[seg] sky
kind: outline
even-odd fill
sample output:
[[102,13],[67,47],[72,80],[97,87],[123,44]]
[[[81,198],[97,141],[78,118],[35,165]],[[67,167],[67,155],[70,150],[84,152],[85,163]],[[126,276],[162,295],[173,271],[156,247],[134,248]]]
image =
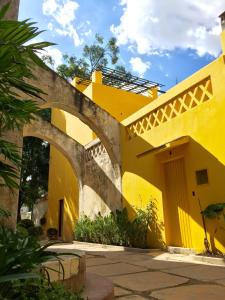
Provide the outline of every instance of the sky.
[[120,49],[120,57],[119,64],[124,66],[133,74],[165,85],[164,90],[168,89],[192,74],[215,59],[221,53],[220,38],[221,29],[219,16],[225,9],[225,0],[97,0],[20,0],[19,20],[30,18],[36,22],[40,30],[46,30],[37,39],[57,43],[46,51],[52,56],[56,65],[63,63],[63,53],[80,57],[85,44],[92,44],[96,33],[100,34],[107,40],[113,36],[117,38],[117,42]]

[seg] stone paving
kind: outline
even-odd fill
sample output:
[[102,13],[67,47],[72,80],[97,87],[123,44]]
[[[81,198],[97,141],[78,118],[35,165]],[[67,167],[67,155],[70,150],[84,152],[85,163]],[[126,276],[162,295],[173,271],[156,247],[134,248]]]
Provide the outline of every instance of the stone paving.
[[110,278],[114,284],[114,290],[116,299],[133,300],[151,299],[166,300],[225,300],[225,267],[215,266],[201,263],[189,263],[184,259],[185,262],[173,260],[174,254],[169,256],[158,250],[151,250],[148,252],[126,251],[121,247],[102,246],[93,244],[79,243],[75,242],[72,247],[86,251],[87,255],[86,258],[87,272],[94,273]]

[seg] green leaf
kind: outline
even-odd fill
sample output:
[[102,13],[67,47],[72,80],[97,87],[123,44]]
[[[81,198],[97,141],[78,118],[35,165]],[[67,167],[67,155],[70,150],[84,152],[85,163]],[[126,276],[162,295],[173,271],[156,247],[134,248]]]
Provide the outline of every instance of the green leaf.
[[0,283],[12,281],[19,280],[32,279],[36,279],[40,278],[40,275],[36,273],[20,273],[16,274],[12,274],[3,276],[0,276]]
[[0,20],[4,18],[5,15],[9,8],[10,4],[11,3],[6,3],[8,4],[4,5],[0,11]]

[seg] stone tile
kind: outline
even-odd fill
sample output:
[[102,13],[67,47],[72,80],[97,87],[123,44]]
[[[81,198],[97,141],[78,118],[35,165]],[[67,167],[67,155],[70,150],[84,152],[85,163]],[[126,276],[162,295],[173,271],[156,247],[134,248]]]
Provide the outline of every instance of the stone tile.
[[109,279],[113,280],[113,282],[121,287],[126,288],[133,291],[144,292],[145,292],[161,288],[164,288],[174,286],[188,282],[188,279],[155,271],[157,272],[147,272],[132,274],[121,276],[112,277]]
[[155,291],[151,293],[151,297],[161,300],[224,300],[225,298],[225,287],[221,287],[216,285],[188,285],[184,286],[178,287],[173,288],[165,289],[159,291]]
[[134,266],[124,263],[113,263],[115,264],[111,264],[96,266],[88,267],[87,270],[89,272],[104,276],[111,276],[125,274],[141,272],[142,272],[148,269],[138,266]]
[[188,266],[192,266],[193,264],[178,262],[166,261],[160,260],[156,260],[149,258],[148,259],[143,261],[144,260],[138,261],[133,261],[132,264],[140,266],[143,266],[150,269],[158,270],[174,268],[179,268]]
[[215,282],[217,283],[225,286],[225,279],[220,279],[222,280],[216,280]]
[[102,265],[107,264],[111,264],[112,262],[112,261],[103,257],[98,257],[100,258],[94,257],[96,258],[90,258],[86,259],[86,266],[88,267]]
[[144,297],[143,297],[139,295],[131,295],[123,297],[118,297],[117,299],[132,300],[140,300],[149,299]]
[[126,290],[116,286],[114,288],[114,294],[116,297],[121,296],[128,295],[132,293],[131,291]]
[[121,252],[108,252],[104,253],[104,255],[106,258],[113,259],[120,259],[118,260],[129,257],[133,255],[133,253],[129,252],[119,251]]
[[225,268],[223,267],[217,267],[205,265],[195,265],[189,267],[179,268],[166,270],[166,272],[194,279],[202,281],[213,281],[219,279],[225,279]]

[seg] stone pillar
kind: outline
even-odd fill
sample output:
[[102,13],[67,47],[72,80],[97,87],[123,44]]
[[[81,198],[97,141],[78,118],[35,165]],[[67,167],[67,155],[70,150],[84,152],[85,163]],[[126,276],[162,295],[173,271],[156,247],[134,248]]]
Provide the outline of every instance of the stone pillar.
[[[19,192],[20,191],[16,190],[12,192],[7,188],[0,187],[0,207],[9,210],[11,213],[11,217],[8,221],[8,225],[13,228],[15,228],[17,219],[18,201]],[[7,13],[6,18],[7,19],[11,19],[15,20],[18,18],[19,4],[19,0],[0,0],[0,9],[6,4],[10,2],[11,2],[11,4]],[[11,131],[7,132],[4,132],[4,136],[3,138],[18,145],[19,149],[20,149],[20,153],[22,153],[22,146],[23,140],[22,131]]]
[[10,2],[11,2],[9,9],[6,15],[6,19],[17,20],[18,16],[19,8],[19,4],[20,0],[1,0],[0,3],[0,9],[6,4]]
[[92,74],[92,82],[100,84],[102,84],[102,72],[100,71],[94,71]]

